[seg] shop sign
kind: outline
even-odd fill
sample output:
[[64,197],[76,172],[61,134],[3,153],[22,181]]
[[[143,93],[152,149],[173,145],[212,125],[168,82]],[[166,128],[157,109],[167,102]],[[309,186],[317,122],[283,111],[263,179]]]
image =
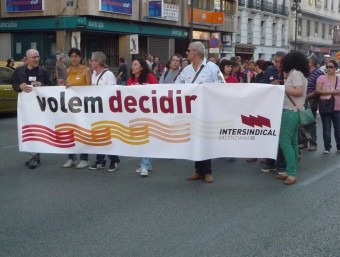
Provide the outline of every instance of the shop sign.
[[330,53],[330,48],[320,47],[318,47],[311,45],[310,48],[311,51],[323,53]]
[[[209,25],[212,24],[223,25],[224,23],[224,12],[216,12],[193,8],[193,21],[194,23],[209,24]],[[190,24],[191,20],[191,10],[192,9],[188,8],[188,21]]]
[[100,3],[99,10],[104,12],[119,13],[128,15],[132,15],[132,0],[100,0]]
[[163,1],[161,0],[158,0],[154,1],[149,1],[149,13],[148,17],[151,18],[157,18],[165,20],[178,21],[179,19],[179,6],[172,4],[163,3]]
[[6,12],[19,12],[38,11],[43,11],[44,9],[44,1],[42,0],[25,0],[27,1],[19,0],[6,0]]

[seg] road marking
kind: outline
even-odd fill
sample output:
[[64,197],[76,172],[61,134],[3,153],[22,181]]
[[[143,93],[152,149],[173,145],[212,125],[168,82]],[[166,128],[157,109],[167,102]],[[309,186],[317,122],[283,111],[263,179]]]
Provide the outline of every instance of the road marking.
[[322,172],[318,174],[313,176],[301,183],[299,183],[299,185],[306,186],[308,186],[312,184],[322,178],[334,172],[338,169],[340,169],[340,165],[335,165],[328,168]]
[[4,146],[1,148],[5,149],[10,148],[18,147],[18,145],[12,145],[10,146]]

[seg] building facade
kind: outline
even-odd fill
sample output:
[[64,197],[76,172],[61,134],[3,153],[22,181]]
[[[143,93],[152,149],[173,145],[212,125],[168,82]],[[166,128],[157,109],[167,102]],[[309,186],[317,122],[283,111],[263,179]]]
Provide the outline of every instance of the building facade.
[[272,1],[268,0],[239,0],[238,5],[239,11],[235,47],[235,54],[241,56],[242,59],[253,60],[261,59],[270,60],[277,51],[288,52],[288,46],[289,10],[288,3],[284,0],[277,0]]
[[103,51],[107,56],[109,67],[117,67],[119,57],[125,57],[128,63],[136,56],[144,56],[148,53],[158,56],[164,64],[173,53],[179,53],[184,55],[190,40],[200,40],[207,46],[207,57],[219,57],[228,53],[233,54],[232,41],[232,36],[235,31],[236,23],[237,4],[232,0],[137,0],[57,0],[53,1],[43,0],[37,0],[32,3],[24,4],[18,0],[1,1],[0,32],[0,59],[5,60],[10,57],[19,60],[24,56],[27,49],[32,48],[39,50],[42,62],[45,66],[54,65],[56,55],[62,53],[66,54],[71,47],[77,47],[81,49],[85,62],[93,51]]
[[[322,61],[325,54],[333,54],[340,50],[339,46],[338,33],[339,33],[337,29],[340,23],[340,0],[305,0],[297,3],[300,7],[300,11],[297,16],[295,11],[292,11],[290,17],[290,31],[289,36],[290,48],[298,50],[303,52],[307,55],[315,55]],[[297,2],[291,1],[290,5],[292,6]]]

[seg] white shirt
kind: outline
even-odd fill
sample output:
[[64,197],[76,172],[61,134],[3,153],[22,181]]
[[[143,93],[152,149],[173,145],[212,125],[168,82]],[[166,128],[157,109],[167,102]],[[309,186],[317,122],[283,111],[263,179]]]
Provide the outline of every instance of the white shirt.
[[[175,82],[176,83],[196,83],[198,84],[210,82],[219,83],[225,83],[224,77],[219,68],[216,64],[210,61],[206,61],[205,57],[201,65],[198,69],[199,70],[195,71],[192,64],[186,66],[183,70],[178,76]],[[199,71],[200,70],[202,65],[204,65],[194,82],[193,81],[196,75]]]
[[[107,70],[106,71],[101,77],[100,80],[99,78],[101,74],[106,70],[104,70],[97,76],[95,71],[93,71],[92,76],[92,85],[115,85],[116,83],[116,79],[114,75],[111,71]],[[98,82],[98,78],[99,80]]]

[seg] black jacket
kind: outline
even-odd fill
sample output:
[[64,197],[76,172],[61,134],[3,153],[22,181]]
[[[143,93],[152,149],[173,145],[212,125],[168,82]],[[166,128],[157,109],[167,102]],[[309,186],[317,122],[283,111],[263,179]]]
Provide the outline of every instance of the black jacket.
[[[22,92],[22,91],[19,86],[21,85],[19,84],[25,83],[30,84],[29,79],[26,73],[26,69],[27,67],[28,66],[24,65],[19,67],[14,71],[13,78],[13,82],[12,86],[15,91],[18,92]],[[51,81],[49,72],[46,69],[39,66],[38,69],[38,76],[36,80],[37,81],[41,82],[42,86],[43,86],[51,85],[53,83]]]

